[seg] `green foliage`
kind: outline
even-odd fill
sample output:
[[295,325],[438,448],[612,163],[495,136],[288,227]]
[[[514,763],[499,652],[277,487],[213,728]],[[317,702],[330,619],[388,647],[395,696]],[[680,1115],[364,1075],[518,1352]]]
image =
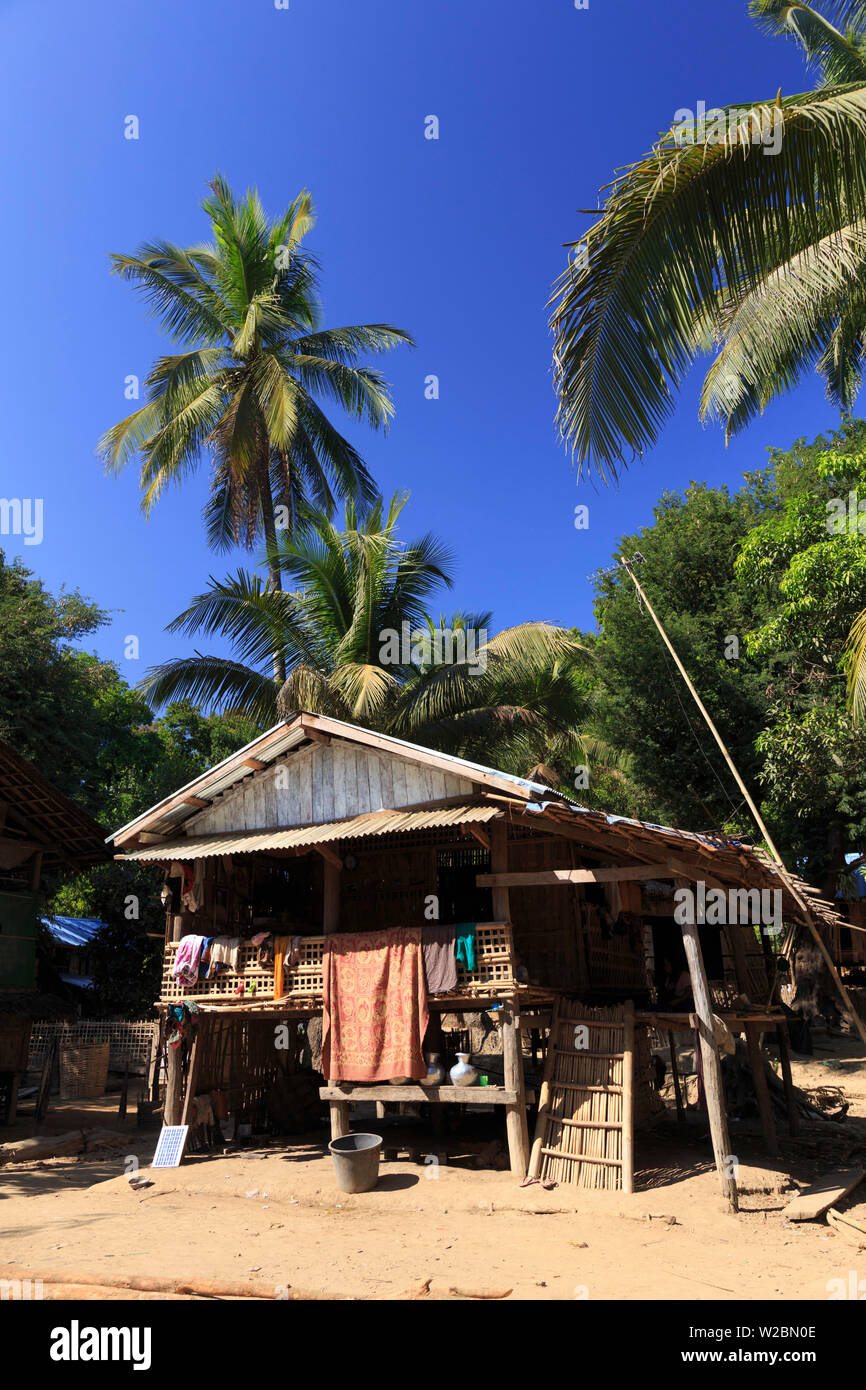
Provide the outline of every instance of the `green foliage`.
[[[763,711],[762,674],[743,654],[744,636],[754,619],[754,610],[736,580],[735,564],[740,544],[768,504],[762,487],[735,494],[693,483],[681,494],[666,492],[656,507],[654,524],[620,541],[616,554],[629,558],[638,550],[644,557],[639,578],[744,775],[752,778],[758,769],[754,743]],[[600,632],[597,661],[602,685],[598,715],[600,728],[611,744],[629,751],[635,777],[653,808],[650,819],[712,830],[729,824],[752,829],[706,728],[624,569],[599,578],[597,610]]]
[[[449,553],[432,534],[402,543],[395,533],[408,496],[396,495],[386,509],[381,499],[361,518],[350,503],[342,531],[324,513],[311,514],[292,539],[284,540],[277,551],[282,573],[296,588],[275,590],[245,572],[209,586],[171,626],[191,636],[220,634],[233,645],[235,660],[203,655],[173,660],[149,673],[144,689],[157,703],[182,698],[239,710],[264,723],[300,709],[329,714],[455,754],[570,787],[574,766],[589,756],[582,727],[592,708],[592,687],[577,672],[584,655],[575,634],[546,623],[528,623],[490,636],[491,615],[458,613],[433,619],[426,609],[439,588],[451,584]],[[287,675],[282,687],[273,680],[267,668],[275,650]],[[404,628],[411,643],[402,651]]]
[[[619,555],[644,554],[639,577],[781,848],[811,877],[832,892],[846,852],[860,849],[866,834],[866,733],[855,725],[846,710],[844,661],[849,625],[866,603],[866,539],[860,532],[859,500],[866,502],[866,424],[847,421],[835,436],[771,452],[768,468],[748,475],[738,493],[692,484],[683,494],[665,494],[656,509],[654,525],[620,542]],[[632,774],[654,809],[649,817],[692,827],[736,829],[753,837],[756,830],[710,735],[624,570],[599,581],[597,663],[603,686],[597,696],[597,723],[612,744],[630,753]]]

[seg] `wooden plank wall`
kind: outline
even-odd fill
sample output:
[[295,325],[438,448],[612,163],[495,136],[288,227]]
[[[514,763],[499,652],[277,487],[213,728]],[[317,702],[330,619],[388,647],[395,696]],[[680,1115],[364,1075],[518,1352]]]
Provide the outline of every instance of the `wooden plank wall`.
[[375,811],[474,793],[474,784],[464,777],[415,764],[396,755],[336,741],[327,746],[316,745],[292,755],[283,763],[257,773],[186,823],[189,834],[195,835],[322,823]]

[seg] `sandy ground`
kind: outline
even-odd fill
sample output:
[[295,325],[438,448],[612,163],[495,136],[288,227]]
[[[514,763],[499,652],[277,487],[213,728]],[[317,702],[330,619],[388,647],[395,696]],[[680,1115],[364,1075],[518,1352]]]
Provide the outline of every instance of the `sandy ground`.
[[[829,1279],[866,1278],[866,1250],[840,1236],[822,1221],[793,1224],[780,1215],[790,1195],[839,1163],[822,1155],[804,1158],[783,1138],[781,1159],[764,1159],[759,1141],[731,1134],[740,1158],[741,1212],[735,1217],[723,1205],[704,1127],[699,1121],[668,1137],[638,1138],[638,1190],[634,1196],[521,1186],[509,1173],[406,1161],[382,1163],[380,1181],[370,1194],[343,1195],[334,1183],[323,1131],[292,1144],[186,1160],[180,1169],[153,1171],[153,1186],[136,1192],[124,1176],[129,1154],[136,1154],[145,1168],[155,1136],[130,1129],[128,1145],[113,1153],[0,1168],[0,1279],[4,1263],[55,1270],[244,1279],[330,1294],[397,1299],[427,1279],[432,1292],[506,1292],[514,1299],[827,1299]],[[843,1086],[855,1116],[866,1117],[866,1064],[859,1048],[843,1039],[794,1069],[800,1087]],[[866,1226],[866,1182],[840,1206]],[[72,1129],[69,1110],[53,1111],[42,1129]],[[109,1124],[109,1097],[88,1121]],[[23,1124],[0,1133],[0,1142],[27,1133]]]

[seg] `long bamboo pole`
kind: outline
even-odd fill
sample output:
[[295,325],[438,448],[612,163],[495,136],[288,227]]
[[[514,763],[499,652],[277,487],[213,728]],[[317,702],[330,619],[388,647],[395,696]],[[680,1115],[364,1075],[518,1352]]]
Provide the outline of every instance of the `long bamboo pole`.
[[823,957],[844,1004],[846,1014],[866,1046],[866,1028],[852,1002],[820,933],[816,926],[806,899],[793,882],[789,872],[751,795],[739,773],[712,719],[641,585],[627,560],[621,556],[620,562],[627,572],[662,638],[716,742],[737,785],[751,811],[756,823],[789,892],[801,908],[806,924]]

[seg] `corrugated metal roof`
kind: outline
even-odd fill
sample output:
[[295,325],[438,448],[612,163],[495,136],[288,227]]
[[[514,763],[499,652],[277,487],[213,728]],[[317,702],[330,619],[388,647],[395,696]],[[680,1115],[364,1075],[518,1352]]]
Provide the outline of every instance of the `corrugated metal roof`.
[[497,808],[488,806],[458,806],[434,810],[409,812],[391,811],[374,812],[341,821],[282,830],[257,831],[183,838],[116,857],[141,862],[190,861],[196,859],[232,854],[263,852],[269,850],[295,848],[369,836],[399,833],[471,823],[484,823],[501,814]]
[[72,946],[81,946],[90,941],[105,924],[101,920],[66,916],[56,916],[52,918],[45,917],[41,919],[55,940],[65,945]]

